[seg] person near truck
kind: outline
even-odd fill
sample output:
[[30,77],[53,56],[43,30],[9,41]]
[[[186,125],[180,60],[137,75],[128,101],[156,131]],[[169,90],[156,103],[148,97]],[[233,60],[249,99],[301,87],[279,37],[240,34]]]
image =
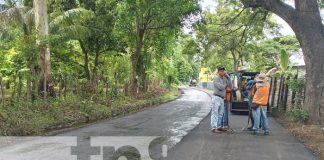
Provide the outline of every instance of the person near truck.
[[264,131],[264,135],[269,135],[269,126],[267,116],[267,107],[269,98],[270,86],[270,85],[265,74],[259,74],[256,78],[255,91],[252,102],[252,114],[254,119],[253,134],[257,134],[259,133],[260,125],[260,118],[261,116],[262,127]]
[[226,93],[224,99],[224,112],[222,120],[222,128],[226,130],[228,129],[228,112],[231,102],[231,95],[233,90],[229,77],[227,80]]
[[224,98],[226,94],[226,87],[229,85],[227,80],[229,77],[224,67],[218,67],[216,77],[213,82],[214,90],[212,97],[212,101],[211,118],[211,131],[214,133],[220,133],[224,131],[226,130],[222,128],[221,122],[223,117],[224,111]]
[[251,126],[250,126],[246,129],[251,130],[252,130],[254,125],[254,119],[252,113],[252,102],[255,91],[254,89],[255,87],[256,82],[255,77],[251,77],[251,78],[247,83],[246,88],[246,92],[248,96],[246,97],[248,97],[249,113],[249,117],[251,120]]

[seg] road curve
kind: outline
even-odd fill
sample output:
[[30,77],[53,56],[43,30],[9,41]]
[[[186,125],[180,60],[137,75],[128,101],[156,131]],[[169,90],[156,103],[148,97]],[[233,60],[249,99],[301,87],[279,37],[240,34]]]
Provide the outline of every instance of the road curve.
[[[149,137],[167,137],[166,141],[160,142],[166,145],[169,149],[179,143],[183,137],[189,133],[193,129],[210,113],[211,101],[209,95],[204,92],[190,88],[183,88],[184,93],[179,99],[147,109],[143,111],[127,116],[110,120],[103,121],[77,129],[56,135],[57,136],[39,137],[0,137],[0,143],[7,145],[0,145],[0,160],[15,160],[19,159],[28,160],[35,160],[39,159],[44,160],[56,160],[77,159],[76,155],[85,160],[89,158],[87,155],[81,156],[86,150],[78,150],[74,151],[70,146],[77,146],[98,145],[111,140],[116,143],[134,143],[138,141],[145,143]],[[96,151],[90,150],[94,152],[91,157],[93,159],[103,159],[104,152],[102,147]],[[150,159],[150,157],[142,157],[142,159]]]

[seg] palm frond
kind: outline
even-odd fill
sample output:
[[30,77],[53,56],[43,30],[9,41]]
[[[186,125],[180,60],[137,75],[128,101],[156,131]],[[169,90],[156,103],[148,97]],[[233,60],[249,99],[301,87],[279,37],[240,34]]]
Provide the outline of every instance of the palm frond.
[[3,24],[4,25],[8,26],[9,25],[13,23],[14,22],[22,22],[22,15],[20,11],[17,7],[13,7],[8,9],[7,9],[1,12],[0,13],[0,20]]
[[84,26],[80,25],[70,25],[72,26],[67,26],[63,27],[59,30],[59,34],[63,36],[64,37],[71,39],[76,39],[74,40],[80,39],[84,39],[85,37],[89,37],[91,33],[90,29]]
[[30,8],[23,6],[12,6],[12,7],[0,12],[0,23],[6,26],[10,25],[11,24],[16,22],[17,23],[25,23],[26,13],[29,13],[30,9]]
[[25,13],[23,17],[24,23],[26,26],[28,31],[31,31],[32,30],[32,26],[34,26],[35,22],[34,10],[32,9],[29,10]]
[[50,28],[54,28],[53,29],[57,28],[61,26],[68,26],[74,24],[79,24],[83,22],[88,19],[92,18],[94,15],[94,13],[92,11],[84,9],[85,8],[75,8],[77,9],[72,9],[67,11],[62,14],[59,15],[53,19],[50,23]]

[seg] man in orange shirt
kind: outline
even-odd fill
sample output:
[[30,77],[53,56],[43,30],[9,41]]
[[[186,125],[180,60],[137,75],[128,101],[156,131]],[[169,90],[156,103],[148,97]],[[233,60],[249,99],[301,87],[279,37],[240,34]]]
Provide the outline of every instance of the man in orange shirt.
[[261,115],[262,126],[264,131],[264,135],[269,135],[269,126],[267,116],[267,107],[269,98],[270,86],[267,80],[267,78],[265,74],[259,74],[256,78],[256,86],[255,84],[256,89],[255,93],[253,97],[252,106],[252,112],[254,120],[253,133],[254,134],[255,134],[259,133],[260,117]]

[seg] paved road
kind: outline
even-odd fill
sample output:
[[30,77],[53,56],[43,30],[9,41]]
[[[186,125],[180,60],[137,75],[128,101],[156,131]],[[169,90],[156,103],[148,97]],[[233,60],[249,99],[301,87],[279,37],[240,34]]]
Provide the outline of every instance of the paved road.
[[[184,88],[184,94],[180,99],[148,109],[144,111],[128,116],[111,120],[104,121],[71,131],[50,137],[0,137],[0,160],[77,160],[77,155],[79,155],[79,160],[90,160],[90,154],[92,160],[108,160],[112,154],[117,157],[120,156],[119,160],[124,160],[128,157],[134,160],[141,154],[143,160],[149,159],[153,156],[155,159],[174,160],[216,160],[220,159],[231,160],[312,160],[317,158],[282,127],[270,117],[271,136],[264,136],[260,135],[256,136],[251,135],[247,132],[240,131],[241,128],[246,125],[247,115],[230,115],[230,125],[237,131],[233,134],[214,134],[209,131],[210,119],[208,115],[210,110],[211,103],[208,94],[194,89]],[[174,147],[168,151],[166,150],[171,147]]]
[[[209,114],[210,108],[210,99],[209,95],[203,92],[188,88],[184,88],[184,93],[180,98],[174,101],[154,107],[132,115],[112,120],[104,121],[78,129],[57,135],[53,137],[20,137],[22,138],[12,137],[0,138],[0,160],[10,160],[15,159],[34,160],[39,159],[46,160],[77,159],[72,154],[82,155],[80,159],[89,160],[88,155],[83,153],[91,151],[92,159],[103,159],[108,149],[103,146],[113,146],[117,148],[128,145],[135,145],[138,150],[143,154],[143,159],[148,159],[149,155],[156,157],[161,157],[166,154],[167,148],[171,148],[193,129]],[[142,153],[148,145],[150,145],[150,153]],[[71,149],[71,146],[78,146],[79,148]],[[162,136],[166,138],[154,138]],[[94,149],[92,146],[100,146]],[[92,149],[88,148],[91,144]],[[3,144],[1,148],[1,143]]]
[[272,118],[269,118],[269,122],[271,129],[271,136],[263,136],[262,134],[255,136],[246,131],[241,131],[242,127],[247,124],[247,115],[230,115],[230,125],[235,130],[235,134],[215,134],[210,132],[210,117],[208,116],[188,135],[177,145],[168,152],[167,160],[313,160],[317,159],[308,149],[279,124]]

